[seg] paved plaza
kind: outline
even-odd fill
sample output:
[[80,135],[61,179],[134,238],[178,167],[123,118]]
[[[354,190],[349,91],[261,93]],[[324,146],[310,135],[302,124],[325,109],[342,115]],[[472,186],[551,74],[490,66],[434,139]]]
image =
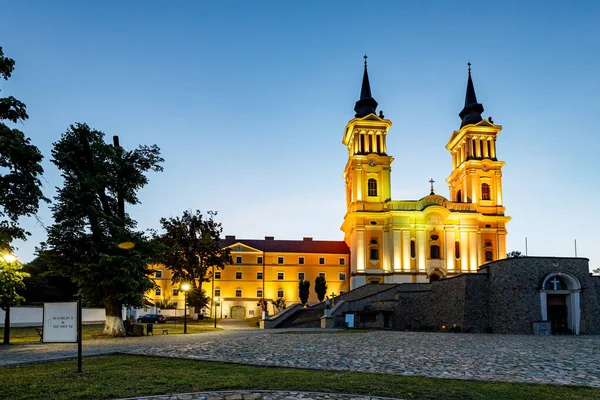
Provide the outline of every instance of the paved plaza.
[[[600,388],[600,336],[540,336],[378,331],[363,333],[284,333],[280,330],[233,329],[229,330],[187,335],[170,335],[120,339],[88,340],[84,342],[84,355],[93,355],[119,352],[157,356],[258,365],[393,374],[397,375],[493,381],[582,385]],[[76,355],[76,346],[71,344],[31,344],[0,347],[0,365],[5,366],[38,361],[71,358]]]

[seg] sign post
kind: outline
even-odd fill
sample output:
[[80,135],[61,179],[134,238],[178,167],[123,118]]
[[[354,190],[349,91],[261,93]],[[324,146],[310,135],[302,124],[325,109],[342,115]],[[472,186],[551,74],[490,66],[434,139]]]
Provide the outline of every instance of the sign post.
[[43,321],[42,342],[47,343],[78,343],[78,372],[82,373],[82,297],[79,293],[77,302],[44,303],[43,314]]

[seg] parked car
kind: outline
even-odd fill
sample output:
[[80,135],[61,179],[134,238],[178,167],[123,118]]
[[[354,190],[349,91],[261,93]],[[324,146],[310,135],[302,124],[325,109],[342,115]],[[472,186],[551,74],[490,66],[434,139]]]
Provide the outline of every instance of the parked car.
[[159,314],[147,314],[137,319],[138,322],[147,323],[166,323],[166,319],[163,315]]

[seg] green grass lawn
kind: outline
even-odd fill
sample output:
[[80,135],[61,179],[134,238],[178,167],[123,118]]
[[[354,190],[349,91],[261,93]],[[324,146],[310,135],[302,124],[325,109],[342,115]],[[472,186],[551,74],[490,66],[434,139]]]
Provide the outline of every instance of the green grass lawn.
[[[11,327],[10,331],[11,335],[10,344],[19,344],[39,342],[40,338],[34,327]],[[118,339],[108,335],[104,335],[102,332],[105,324],[82,324],[83,332],[83,340],[92,339],[104,338],[111,339],[109,338]],[[222,329],[213,327],[214,321],[210,320],[188,320],[187,333],[200,333],[208,331],[220,330]],[[165,324],[154,324],[154,334],[162,334],[156,329],[163,328],[167,328],[169,334],[183,334],[183,321],[176,320],[170,321]],[[3,338],[4,328],[0,328],[0,338]]]
[[245,323],[250,326],[254,328],[258,328],[259,326],[259,322],[261,319],[261,317],[259,316],[257,317],[249,318],[245,319]]
[[222,363],[122,355],[89,358],[83,359],[83,371],[81,375],[76,373],[76,361],[70,361],[0,368],[0,398],[12,399],[109,399],[158,394],[241,389],[268,390],[316,391],[373,395],[411,399],[562,399],[600,399],[600,391],[584,387],[480,382],[361,373],[320,371],[285,368],[256,367]]

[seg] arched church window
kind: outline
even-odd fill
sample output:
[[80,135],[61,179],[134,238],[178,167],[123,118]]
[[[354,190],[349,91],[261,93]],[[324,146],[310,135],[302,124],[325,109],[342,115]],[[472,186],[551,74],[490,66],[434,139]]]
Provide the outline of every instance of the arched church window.
[[377,196],[377,182],[375,179],[371,178],[369,179],[368,180],[368,196]]
[[487,183],[483,183],[482,182],[481,187],[482,200],[489,200],[491,199],[490,194],[490,188],[488,184]]
[[441,278],[439,274],[437,273],[432,273],[429,277],[430,282],[439,281]]
[[545,290],[567,290],[568,288],[566,282],[559,276],[555,275],[550,279],[547,280],[544,287]]
[[485,253],[485,261],[488,262],[493,261],[493,252],[490,250],[486,250]]
[[415,258],[416,254],[416,248],[415,241],[413,240],[411,240],[410,245],[410,254],[411,258]]
[[456,259],[460,259],[460,242],[456,241],[455,244],[455,257]]
[[376,239],[371,239],[370,241],[369,254],[369,259],[372,260],[379,260],[379,255],[378,240]]
[[440,257],[440,247],[437,245],[431,245],[430,248],[430,259],[439,259]]
[[456,202],[462,202],[462,191],[460,190],[458,190],[456,196]]

